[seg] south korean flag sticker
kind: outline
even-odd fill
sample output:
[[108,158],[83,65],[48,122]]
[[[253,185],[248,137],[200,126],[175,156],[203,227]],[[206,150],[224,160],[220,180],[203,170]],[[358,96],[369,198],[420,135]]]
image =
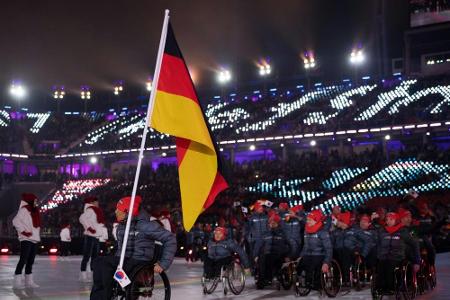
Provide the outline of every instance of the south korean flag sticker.
[[125,272],[124,272],[122,268],[118,267],[114,275],[114,280],[116,280],[122,288],[124,288],[131,283],[130,279],[128,277]]

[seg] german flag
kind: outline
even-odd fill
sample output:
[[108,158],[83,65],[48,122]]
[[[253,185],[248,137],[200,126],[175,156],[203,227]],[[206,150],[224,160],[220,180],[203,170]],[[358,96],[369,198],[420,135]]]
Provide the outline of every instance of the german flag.
[[179,177],[184,227],[187,231],[191,229],[200,213],[212,204],[219,193],[229,186],[222,175],[217,148],[206,121],[187,67],[175,38],[171,24],[169,23],[156,94],[149,126],[160,132],[176,137],[176,145]]

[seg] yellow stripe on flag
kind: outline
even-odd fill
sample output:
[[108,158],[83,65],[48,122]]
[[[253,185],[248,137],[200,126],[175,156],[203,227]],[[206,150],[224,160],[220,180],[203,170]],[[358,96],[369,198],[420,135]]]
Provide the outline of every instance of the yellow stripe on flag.
[[190,99],[185,97],[160,91],[157,91],[156,98],[154,105],[150,126],[159,131],[167,134],[195,141],[204,145],[206,149],[203,149],[204,152],[211,152],[211,155],[217,156],[200,108],[197,103]]
[[215,150],[201,111],[197,103],[188,98],[160,91],[157,91],[156,99],[151,120],[151,127],[161,132],[186,139],[191,140],[190,144],[179,167],[179,172],[180,188],[183,211],[183,221],[186,229],[191,228],[202,211],[205,201],[209,194],[217,173],[217,158]]
[[180,187],[183,211],[183,219],[185,228],[191,228],[195,222],[199,214],[202,212],[205,200],[208,196],[216,175],[217,169],[217,159],[214,155],[206,154],[204,151],[205,147],[198,143],[192,142],[189,147],[179,168]]

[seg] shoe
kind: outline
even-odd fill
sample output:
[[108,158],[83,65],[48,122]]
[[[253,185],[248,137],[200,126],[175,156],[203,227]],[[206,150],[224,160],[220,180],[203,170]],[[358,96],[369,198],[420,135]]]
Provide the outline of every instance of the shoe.
[[16,274],[18,275],[14,275],[13,288],[14,289],[23,289],[25,288],[24,279],[22,274]]
[[25,286],[29,288],[39,288],[40,286],[36,284],[33,280],[33,275],[31,274],[26,274],[25,277]]

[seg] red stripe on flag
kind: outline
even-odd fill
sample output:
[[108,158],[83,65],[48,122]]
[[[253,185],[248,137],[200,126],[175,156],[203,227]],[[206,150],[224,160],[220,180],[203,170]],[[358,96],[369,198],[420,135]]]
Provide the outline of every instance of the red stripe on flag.
[[177,157],[178,167],[180,166],[188,149],[191,142],[192,141],[187,139],[181,138],[176,138],[176,147]]
[[158,90],[172,94],[174,94],[188,98],[192,100],[198,104],[198,100],[191,79],[184,61],[180,58],[164,53],[162,63],[158,85]]
[[216,176],[207,199],[203,207],[205,209],[206,209],[211,205],[212,205],[214,201],[216,196],[222,191],[228,187],[227,183],[223,177],[218,171],[216,174]]

